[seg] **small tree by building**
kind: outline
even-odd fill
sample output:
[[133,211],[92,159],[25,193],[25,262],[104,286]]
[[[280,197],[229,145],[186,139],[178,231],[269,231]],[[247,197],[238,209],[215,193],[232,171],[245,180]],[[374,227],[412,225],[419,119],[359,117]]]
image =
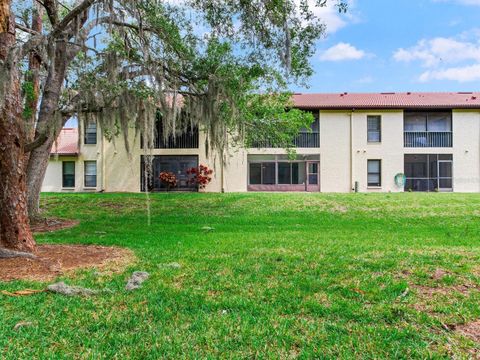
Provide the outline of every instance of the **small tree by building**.
[[177,179],[175,174],[171,172],[164,171],[160,173],[159,178],[162,183],[162,184],[166,186],[168,191],[176,187],[177,185]]
[[208,166],[200,164],[200,167],[193,167],[187,170],[187,174],[189,175],[189,184],[194,185],[200,189],[205,189],[207,185],[211,182],[212,178],[213,170],[208,167]]

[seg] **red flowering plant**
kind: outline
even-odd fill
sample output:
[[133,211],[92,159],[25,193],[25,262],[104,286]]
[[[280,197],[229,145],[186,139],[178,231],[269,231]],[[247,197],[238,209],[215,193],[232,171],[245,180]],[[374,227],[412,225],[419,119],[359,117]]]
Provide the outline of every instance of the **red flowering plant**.
[[160,173],[159,178],[163,185],[164,184],[167,188],[167,190],[169,190],[177,186],[177,179],[174,173],[165,171],[164,171]]
[[208,167],[208,166],[200,164],[198,168],[197,167],[193,167],[187,170],[187,175],[190,177],[188,181],[190,185],[194,185],[203,190],[210,183],[212,179],[213,170]]

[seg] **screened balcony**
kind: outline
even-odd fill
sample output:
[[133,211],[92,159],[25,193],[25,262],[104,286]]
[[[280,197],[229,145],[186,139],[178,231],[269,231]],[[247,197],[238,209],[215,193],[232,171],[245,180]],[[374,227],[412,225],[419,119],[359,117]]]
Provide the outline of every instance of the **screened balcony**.
[[404,125],[404,146],[411,148],[431,148],[436,147],[441,148],[453,146],[452,117],[452,112],[405,112]]
[[[318,132],[302,132],[297,136],[296,136],[293,142],[294,147],[299,148],[316,148],[320,147],[319,134]],[[278,146],[275,146],[268,141],[264,141],[260,142],[255,142],[253,147],[258,148],[275,148]]]
[[[176,134],[175,136],[164,137],[162,124],[160,119],[156,124],[155,134],[154,141],[154,149],[197,149],[199,146],[199,132],[198,127],[192,127],[188,126],[184,132]],[[143,138],[141,138],[141,148],[143,148]]]
[[[320,146],[319,120],[318,116],[315,116],[315,120],[312,124],[310,129],[302,129],[299,133],[293,140],[293,146],[297,148],[319,148]],[[273,144],[268,139],[263,141],[258,141],[253,144],[253,148],[279,148]]]

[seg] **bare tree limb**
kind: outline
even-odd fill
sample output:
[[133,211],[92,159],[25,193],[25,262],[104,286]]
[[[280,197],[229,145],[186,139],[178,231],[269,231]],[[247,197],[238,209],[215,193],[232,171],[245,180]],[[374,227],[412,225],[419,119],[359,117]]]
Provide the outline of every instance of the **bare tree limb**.
[[17,23],[15,23],[15,27],[20,30],[27,33],[34,35],[41,35],[41,34],[21,24]]

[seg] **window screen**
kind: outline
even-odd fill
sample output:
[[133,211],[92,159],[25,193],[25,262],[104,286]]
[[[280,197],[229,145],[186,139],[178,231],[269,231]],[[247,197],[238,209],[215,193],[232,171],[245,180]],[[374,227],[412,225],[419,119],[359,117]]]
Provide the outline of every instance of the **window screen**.
[[87,144],[96,144],[97,142],[97,126],[96,122],[89,122],[85,127],[85,132],[84,143]]
[[97,185],[97,166],[96,161],[85,161],[85,187],[96,187]]
[[381,160],[368,160],[368,186],[381,186]]
[[368,142],[381,142],[381,117],[379,116],[368,116],[367,119],[367,126],[368,130],[367,137]]
[[62,186],[65,188],[71,188],[75,187],[75,162],[71,161],[64,161],[62,165]]

